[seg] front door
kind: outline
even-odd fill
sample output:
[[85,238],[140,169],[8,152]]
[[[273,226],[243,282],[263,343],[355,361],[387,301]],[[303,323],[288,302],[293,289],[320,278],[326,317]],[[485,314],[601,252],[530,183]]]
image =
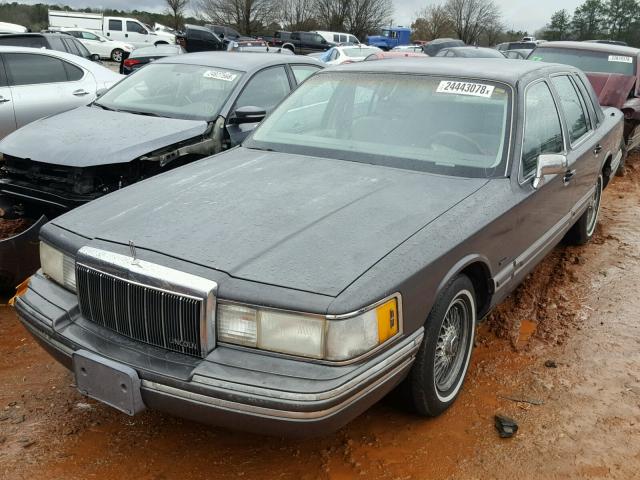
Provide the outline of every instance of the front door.
[[91,75],[77,66],[47,54],[17,53],[6,53],[4,57],[12,96],[17,128],[45,116],[65,111],[91,102],[95,97],[96,86]]

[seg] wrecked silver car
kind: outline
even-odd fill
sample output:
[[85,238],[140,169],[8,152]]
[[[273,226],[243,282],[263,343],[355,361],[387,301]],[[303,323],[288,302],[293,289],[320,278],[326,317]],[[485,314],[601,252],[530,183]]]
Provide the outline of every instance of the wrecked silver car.
[[[284,98],[306,78],[322,68],[322,63],[310,58],[256,53],[216,53],[209,52],[163,58],[125,79],[91,104],[37,121],[14,132],[0,142],[0,153],[4,161],[0,163],[0,223],[5,214],[15,218],[29,218],[35,229],[41,222],[33,223],[43,215],[50,219],[72,208],[146,178],[235,146]],[[37,247],[32,242],[18,245],[19,259],[37,258]],[[0,274],[0,283],[13,285],[22,279],[16,272],[7,271]],[[16,257],[14,245],[5,263],[2,237],[0,237],[0,265],[9,264],[9,256]]]

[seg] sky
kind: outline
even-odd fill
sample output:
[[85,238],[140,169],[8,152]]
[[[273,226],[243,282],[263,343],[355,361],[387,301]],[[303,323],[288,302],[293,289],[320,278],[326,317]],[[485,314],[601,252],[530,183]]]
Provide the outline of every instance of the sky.
[[[503,21],[508,29],[523,30],[532,33],[541,28],[547,24],[553,12],[560,9],[567,9],[571,14],[578,5],[582,4],[584,0],[494,0],[501,10],[503,15]],[[419,10],[428,5],[444,3],[436,0],[393,0],[395,8],[394,24],[409,26]]]
[[[505,25],[516,30],[525,30],[531,33],[544,26],[549,20],[553,12],[559,9],[565,8],[571,12],[584,0],[494,0],[502,12]],[[78,8],[90,7],[103,8],[114,8],[124,10],[132,10],[134,9],[159,12],[165,11],[165,0],[60,0],[61,3]],[[416,12],[428,5],[442,3],[437,0],[393,0],[395,8],[394,24],[399,25],[410,26],[415,17]],[[17,0],[26,3],[42,3],[42,0]],[[50,0],[43,3],[54,3],[56,0]]]

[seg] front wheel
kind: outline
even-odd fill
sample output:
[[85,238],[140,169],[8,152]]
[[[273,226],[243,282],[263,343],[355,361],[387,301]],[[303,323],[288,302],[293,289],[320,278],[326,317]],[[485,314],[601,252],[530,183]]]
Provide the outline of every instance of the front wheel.
[[573,245],[583,245],[589,242],[595,232],[598,220],[601,201],[601,197],[603,188],[603,176],[601,173],[597,179],[593,195],[590,199],[586,210],[570,230],[567,234],[567,242]]
[[473,284],[467,276],[459,274],[445,289],[436,302],[425,324],[425,335],[407,380],[410,398],[415,409],[419,414],[432,417],[443,413],[455,400],[462,386],[470,360],[474,339],[476,320],[476,302]]
[[122,62],[124,53],[123,50],[119,49],[114,49],[111,53],[111,60],[118,63]]

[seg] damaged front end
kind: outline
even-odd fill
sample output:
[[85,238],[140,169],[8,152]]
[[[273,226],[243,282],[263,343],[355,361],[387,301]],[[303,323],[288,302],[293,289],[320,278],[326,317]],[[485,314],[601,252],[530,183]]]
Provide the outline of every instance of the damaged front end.
[[222,144],[221,135],[216,136],[214,126],[210,125],[205,134],[179,143],[150,152],[127,163],[104,164],[81,167],[41,162],[5,154],[0,165],[0,289],[10,289],[35,272],[39,266],[38,249],[38,236],[41,226],[48,221],[76,207],[137,182],[220,151]]

